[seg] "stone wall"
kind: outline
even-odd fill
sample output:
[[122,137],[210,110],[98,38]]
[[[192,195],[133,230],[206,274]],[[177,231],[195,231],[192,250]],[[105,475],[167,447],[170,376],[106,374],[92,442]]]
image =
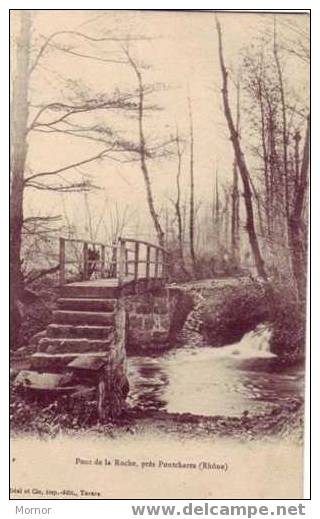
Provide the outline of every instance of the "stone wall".
[[170,340],[174,340],[174,336],[180,323],[175,323],[175,315],[177,308],[183,296],[182,292],[174,288],[161,288],[146,293],[124,296],[124,303],[128,318],[127,329],[127,348],[140,349],[147,349],[167,344]]
[[110,417],[115,417],[120,415],[124,406],[129,389],[129,383],[127,378],[126,359],[126,348],[127,314],[122,300],[119,300],[115,314],[114,331],[114,340],[108,353],[104,371],[104,380],[106,381],[105,394],[99,403],[102,409],[99,409],[99,417],[106,415]]

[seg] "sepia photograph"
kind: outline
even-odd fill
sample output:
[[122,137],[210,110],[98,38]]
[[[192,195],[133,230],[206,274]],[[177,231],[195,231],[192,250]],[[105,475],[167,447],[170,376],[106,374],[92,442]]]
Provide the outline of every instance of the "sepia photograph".
[[303,499],[304,465],[307,339],[310,125],[310,10],[266,11],[31,9],[10,9],[10,499]]

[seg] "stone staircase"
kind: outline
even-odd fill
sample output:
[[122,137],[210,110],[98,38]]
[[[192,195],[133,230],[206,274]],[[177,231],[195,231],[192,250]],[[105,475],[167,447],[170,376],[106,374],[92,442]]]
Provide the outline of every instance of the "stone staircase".
[[[58,300],[58,310],[53,312],[52,321],[47,328],[45,337],[41,338],[38,345],[38,351],[30,357],[29,369],[20,375],[29,377],[31,387],[36,387],[39,382],[39,377],[32,377],[32,373],[36,372],[45,375],[63,373],[74,360],[81,359],[85,362],[96,358],[102,360],[108,358],[116,340],[116,326],[115,317],[118,307],[118,301],[112,288],[101,291],[101,287],[89,286],[64,285],[61,289],[61,296]],[[45,377],[41,376],[41,380],[45,381]]]

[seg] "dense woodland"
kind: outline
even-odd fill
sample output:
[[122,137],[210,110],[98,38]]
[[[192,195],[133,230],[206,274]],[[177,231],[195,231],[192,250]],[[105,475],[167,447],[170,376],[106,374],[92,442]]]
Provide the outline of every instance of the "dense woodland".
[[[55,286],[58,263],[58,237],[80,235],[111,243],[120,235],[145,233],[170,251],[170,282],[180,282],[225,276],[250,276],[269,286],[273,305],[277,313],[281,339],[285,342],[298,332],[304,337],[308,240],[308,200],[310,128],[308,79],[309,63],[308,20],[306,16],[272,15],[259,22],[255,38],[237,49],[236,66],[234,56],[230,59],[224,30],[225,16],[208,15],[212,32],[212,52],[216,82],[212,88],[219,101],[223,123],[219,128],[229,150],[227,171],[221,169],[218,161],[212,162],[211,176],[206,180],[208,196],[205,200],[196,193],[202,180],[198,160],[197,107],[194,92],[189,92],[186,77],[185,118],[182,122],[172,117],[164,132],[157,132],[157,119],[166,107],[161,105],[161,96],[172,88],[166,78],[152,80],[153,69],[157,67],[157,52],[149,59],[153,36],[139,29],[127,31],[125,24],[105,30],[106,11],[98,16],[87,14],[89,22],[67,30],[63,28],[42,34],[38,28],[37,15],[29,10],[14,13],[12,44],[10,267],[11,283],[11,343],[13,350],[24,344],[24,335],[20,333],[24,319],[44,288]],[[144,190],[144,209],[148,214],[149,221],[125,204],[110,201],[89,168],[110,163],[139,168]],[[126,86],[102,91],[66,75],[68,60],[78,59],[89,70],[92,63],[125,68],[131,81]],[[49,154],[54,154],[56,136],[65,140],[65,161],[55,168],[36,169],[32,138],[39,134],[54,140]],[[46,88],[50,67],[57,67],[60,61],[64,63],[64,75],[57,76],[54,88],[56,98],[44,99],[40,87]],[[164,196],[159,194],[155,174],[159,164],[170,170],[172,189]],[[68,144],[71,138],[80,143],[83,151],[76,160],[69,160]],[[71,202],[79,208],[83,220],[71,220],[67,207]],[[56,212],[48,214],[45,201],[50,194],[58,200]],[[44,202],[33,212],[28,210],[30,196]],[[101,202],[98,207],[95,202],[98,191]],[[153,37],[161,42],[161,33]]]

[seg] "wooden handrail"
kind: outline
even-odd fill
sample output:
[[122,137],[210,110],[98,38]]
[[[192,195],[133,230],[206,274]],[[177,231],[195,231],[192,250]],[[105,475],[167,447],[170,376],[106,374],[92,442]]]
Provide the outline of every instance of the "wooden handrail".
[[146,266],[146,279],[149,280],[150,274],[150,250],[151,248],[148,244],[147,249]]
[[134,277],[134,278],[136,282],[138,278],[138,274],[139,258],[139,242],[135,242],[135,255],[134,262],[135,260]]
[[60,237],[59,242],[59,262],[60,266],[59,275],[59,282],[62,286],[65,282],[65,239]]
[[156,249],[155,267],[155,278],[159,277],[158,276],[159,264],[159,249]]
[[84,280],[87,280],[88,276],[88,244],[87,242],[83,242],[83,266]]
[[119,263],[118,278],[119,286],[123,286],[122,285],[124,278],[126,269],[125,260],[125,242],[123,239],[119,238],[120,253],[119,254]]
[[103,280],[105,273],[105,258],[106,260],[105,253],[105,245],[101,245],[101,252],[100,269],[101,277]]
[[[168,251],[164,248],[146,241],[119,237],[118,241],[111,246],[103,243],[73,238],[67,238],[61,237],[59,240],[59,258],[60,264],[59,279],[60,285],[66,284],[66,265],[74,263],[82,265],[83,275],[83,279],[87,280],[90,278],[92,271],[99,272],[102,279],[104,278],[106,273],[109,277],[118,278],[119,286],[123,284],[125,277],[132,276],[136,282],[139,278],[144,278],[148,281],[154,279],[166,279],[168,263]],[[75,261],[71,261],[66,258],[66,243],[82,243],[81,259],[79,258]],[[95,251],[98,246],[98,255],[95,259],[90,259],[89,246],[93,246]],[[140,245],[146,246],[146,256],[143,260],[140,255]],[[106,248],[111,249],[112,253],[107,258],[108,271],[106,271]],[[145,265],[144,275],[139,275],[139,265]],[[127,242],[134,244],[134,250],[126,247]],[[134,265],[133,272],[129,270],[129,265]],[[134,256],[128,256],[131,252]],[[151,253],[154,249],[155,253]],[[154,269],[150,267],[154,265]]]
[[99,242],[95,242],[90,240],[81,239],[71,238],[65,238],[63,237],[59,239],[61,239],[65,241],[66,242],[70,242],[83,244],[86,243],[89,245],[93,245],[101,247],[103,247],[111,249],[113,248],[113,246],[106,243]]
[[153,248],[161,250],[165,252],[166,253],[168,252],[165,248],[159,245],[154,244],[146,241],[133,239],[134,238],[122,238],[122,237],[118,239],[130,243],[137,243],[152,247]]

